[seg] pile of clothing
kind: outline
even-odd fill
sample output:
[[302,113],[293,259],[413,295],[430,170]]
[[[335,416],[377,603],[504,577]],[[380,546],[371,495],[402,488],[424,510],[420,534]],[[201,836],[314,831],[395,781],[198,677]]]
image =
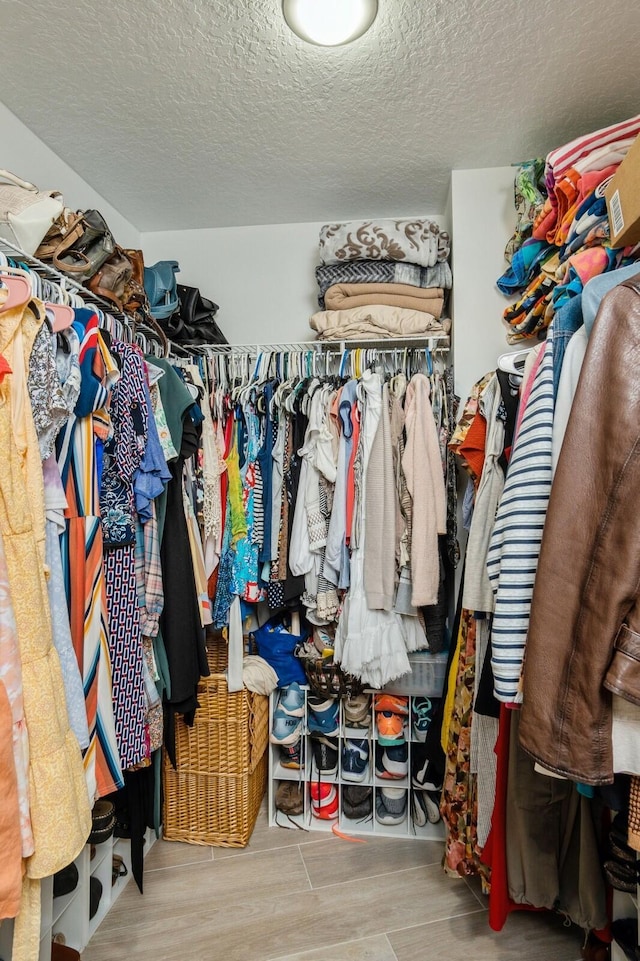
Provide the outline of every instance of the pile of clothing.
[[510,266],[497,281],[498,288],[507,296],[519,295],[519,299],[505,310],[504,318],[509,326],[508,341],[514,343],[530,338],[544,340],[549,325],[558,311],[583,290],[584,285],[593,277],[633,262],[640,256],[640,245],[612,249],[604,190],[640,132],[640,115],[582,137],[550,152],[545,161],[533,160],[521,166],[516,174],[515,199],[518,221],[515,233],[506,246],[505,256]]
[[321,309],[310,318],[310,325],[320,339],[370,339],[448,334],[450,321],[442,319],[445,293],[453,284],[448,260],[450,252],[450,236],[430,219],[411,220],[383,220],[324,225],[320,232],[319,250],[321,265],[315,269],[320,292],[318,300]]

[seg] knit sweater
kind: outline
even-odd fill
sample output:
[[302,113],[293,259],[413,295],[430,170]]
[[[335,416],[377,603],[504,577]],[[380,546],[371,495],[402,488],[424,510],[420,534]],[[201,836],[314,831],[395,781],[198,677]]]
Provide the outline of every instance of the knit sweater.
[[406,432],[406,445],[402,463],[408,489],[413,501],[411,552],[412,604],[417,607],[437,604],[439,581],[439,566],[438,535],[446,533],[446,493],[438,437],[430,399],[430,381],[424,374],[415,374],[407,388],[405,404]]
[[395,583],[396,502],[388,386],[385,382],[382,389],[382,407],[380,419],[371,450],[367,467],[365,516],[366,520],[366,532],[364,566],[364,583],[368,609],[391,611],[393,603]]

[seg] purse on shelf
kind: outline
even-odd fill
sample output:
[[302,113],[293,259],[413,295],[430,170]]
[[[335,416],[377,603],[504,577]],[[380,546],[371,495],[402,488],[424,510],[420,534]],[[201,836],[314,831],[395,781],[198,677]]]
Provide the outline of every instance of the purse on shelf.
[[163,320],[172,316],[179,306],[176,275],[180,270],[178,262],[165,260],[158,262],[150,267],[144,267],[144,287],[147,294],[151,314],[154,319]]
[[135,313],[140,311],[145,315],[149,313],[149,307],[148,298],[144,286],[144,264],[143,251],[136,249],[124,249],[124,252],[131,262],[132,268],[132,275],[126,287],[123,302],[123,308],[128,313]]
[[85,284],[115,252],[116,244],[112,234],[104,218],[99,211],[92,209],[74,213],[65,209],[36,251],[36,256],[46,262],[51,262],[56,269],[70,276],[80,284]]
[[133,276],[133,264],[126,252],[117,244],[113,253],[90,279],[88,283],[89,289],[96,295],[114,304],[118,310],[122,311],[126,297],[127,290]]
[[23,180],[7,170],[0,169],[0,236],[30,256],[34,254],[42,240],[64,209],[61,194],[57,191],[41,191],[33,184]]
[[178,284],[179,310],[178,315],[169,322],[167,332],[171,338],[180,344],[189,345],[224,344],[228,342],[216,322],[215,316],[219,308],[217,304],[202,295],[198,288]]

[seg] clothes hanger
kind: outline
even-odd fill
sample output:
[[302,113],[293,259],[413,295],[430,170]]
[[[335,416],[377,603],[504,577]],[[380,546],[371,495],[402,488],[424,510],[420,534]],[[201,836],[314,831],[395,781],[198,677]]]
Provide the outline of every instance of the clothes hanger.
[[524,361],[534,347],[530,347],[503,354],[498,357],[497,365],[500,370],[504,372],[513,374],[517,376],[522,376],[523,371]]
[[0,280],[4,288],[8,289],[8,295],[4,301],[0,303],[0,312],[5,312],[14,308],[24,306],[30,301],[33,296],[31,280],[27,272],[19,268],[5,266],[0,269]]

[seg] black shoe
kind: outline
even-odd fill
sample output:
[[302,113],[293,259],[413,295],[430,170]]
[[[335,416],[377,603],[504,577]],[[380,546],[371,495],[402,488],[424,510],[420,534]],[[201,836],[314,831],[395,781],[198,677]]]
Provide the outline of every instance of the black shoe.
[[311,739],[311,746],[314,763],[318,775],[329,777],[337,774],[338,766],[338,739],[335,737],[329,737],[321,735],[312,735]]

